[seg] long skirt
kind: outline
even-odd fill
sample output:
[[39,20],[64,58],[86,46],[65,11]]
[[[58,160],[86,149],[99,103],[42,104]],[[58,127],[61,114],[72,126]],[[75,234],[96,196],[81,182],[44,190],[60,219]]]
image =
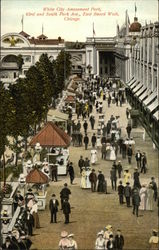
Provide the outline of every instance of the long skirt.
[[34,224],[34,228],[40,228],[40,225],[38,213],[33,212]]

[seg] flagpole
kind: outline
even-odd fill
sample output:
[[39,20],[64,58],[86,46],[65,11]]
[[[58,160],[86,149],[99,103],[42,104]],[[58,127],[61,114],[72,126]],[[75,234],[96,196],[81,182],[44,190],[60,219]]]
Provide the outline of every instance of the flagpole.
[[94,21],[93,23],[93,39],[94,37]]
[[23,27],[24,15],[22,15],[21,23],[22,25],[22,30],[23,32]]
[[135,18],[136,16],[137,8],[136,5],[136,1],[135,3]]

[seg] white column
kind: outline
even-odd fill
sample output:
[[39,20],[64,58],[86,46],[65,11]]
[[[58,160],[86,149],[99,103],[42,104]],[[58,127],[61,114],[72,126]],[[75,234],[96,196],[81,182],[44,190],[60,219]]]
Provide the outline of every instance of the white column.
[[96,63],[97,67],[97,75],[99,75],[99,51],[97,49],[97,65]]

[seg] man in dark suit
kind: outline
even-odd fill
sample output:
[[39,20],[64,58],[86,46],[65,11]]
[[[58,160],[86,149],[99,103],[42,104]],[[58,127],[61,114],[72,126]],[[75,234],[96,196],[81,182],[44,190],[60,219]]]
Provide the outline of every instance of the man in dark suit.
[[65,216],[65,224],[68,224],[69,222],[69,214],[71,213],[71,209],[70,205],[68,201],[68,199],[64,199],[63,206],[63,212]]
[[94,133],[91,139],[92,146],[94,149],[97,139],[95,135],[95,133]]
[[82,167],[84,167],[84,161],[83,156],[80,156],[80,158],[78,162],[78,166],[80,169],[80,174],[82,171]]
[[139,193],[137,189],[134,189],[132,196],[133,211],[133,214],[137,213],[136,214],[137,218],[138,216],[138,209],[140,205],[141,200],[140,197]]
[[71,193],[70,189],[67,187],[67,182],[66,184],[65,182],[64,187],[61,191],[60,193],[61,203],[61,211],[63,208],[63,203],[65,199],[69,200],[69,196]]
[[57,183],[57,172],[58,172],[57,168],[57,164],[53,164],[55,165],[51,166],[51,175],[52,181],[56,181]]
[[57,199],[56,200],[56,195],[54,194],[53,193],[52,198],[51,200],[50,198],[49,207],[51,214],[51,219],[50,223],[54,223],[53,222],[57,223],[57,215],[59,203]]
[[127,207],[130,207],[130,203],[131,191],[131,187],[129,186],[130,184],[131,183],[127,182],[125,187],[124,190],[125,197],[126,199]]
[[128,163],[131,164],[132,156],[133,153],[131,145],[129,145],[127,152],[128,159]]
[[87,150],[89,142],[89,138],[86,133],[84,137],[85,150]]
[[73,184],[74,176],[75,178],[74,171],[73,164],[71,161],[68,167],[68,172],[70,176],[70,183]]
[[120,181],[119,184],[118,188],[119,202],[121,204],[123,204],[124,192],[124,186],[122,185],[122,181]]
[[87,132],[88,124],[86,120],[83,125],[83,127],[86,134]]
[[141,160],[141,173],[144,172],[142,173],[146,174],[146,170],[147,160],[146,154],[143,152]]
[[135,156],[137,164],[137,167],[140,168],[141,168],[141,164],[142,154],[141,155],[140,150],[138,150]]
[[91,188],[92,192],[95,192],[96,190],[97,176],[94,169],[92,169],[92,171],[89,176],[89,179],[91,183]]
[[122,234],[121,233],[120,228],[119,230],[118,228],[117,233],[115,237],[115,249],[118,250],[123,250],[124,244],[124,238]]
[[112,190],[114,190],[114,188],[116,192],[116,190],[117,176],[116,171],[113,165],[112,168],[110,171],[110,177],[112,186]]

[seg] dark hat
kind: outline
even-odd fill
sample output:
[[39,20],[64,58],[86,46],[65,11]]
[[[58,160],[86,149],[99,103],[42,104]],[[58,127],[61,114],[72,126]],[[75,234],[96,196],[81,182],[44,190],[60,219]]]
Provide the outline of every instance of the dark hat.
[[64,186],[67,186],[67,183],[65,183]]
[[125,183],[128,185],[131,183],[127,182]]
[[55,197],[57,195],[53,194],[52,193],[52,197]]
[[92,169],[92,172],[95,172],[95,169]]

